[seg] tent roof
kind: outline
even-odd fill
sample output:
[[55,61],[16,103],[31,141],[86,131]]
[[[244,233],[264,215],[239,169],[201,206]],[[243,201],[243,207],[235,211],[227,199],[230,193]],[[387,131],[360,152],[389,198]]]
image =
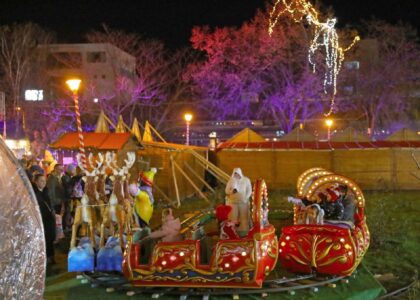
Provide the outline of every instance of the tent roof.
[[248,128],[244,128],[243,130],[236,134],[228,140],[226,142],[230,143],[243,142],[249,142],[247,143],[254,142],[264,142],[265,140],[263,137],[254,131]]
[[153,142],[153,138],[150,126],[150,123],[147,121],[146,121],[144,130],[143,137],[142,141],[149,142]]
[[386,141],[420,141],[420,135],[415,132],[415,131],[405,128],[395,132],[387,138],[386,137]]
[[131,131],[133,135],[135,135],[140,142],[141,140],[141,133],[139,125],[137,118],[136,119],[135,117],[133,122]]
[[295,149],[296,150],[323,150],[346,149],[358,149],[381,148],[408,147],[406,148],[420,148],[420,141],[403,141],[395,142],[391,141],[361,142],[353,141],[355,142],[349,142],[307,141],[298,142],[296,141],[280,141],[274,142],[245,143],[247,142],[237,143],[230,143],[226,142],[218,145],[217,150],[243,150],[262,151],[285,150]]
[[[117,150],[122,149],[127,142],[134,136],[129,133],[100,133],[91,132],[87,133],[83,133],[84,141],[86,148],[94,148],[100,150]],[[67,133],[61,136],[57,141],[50,145],[51,148],[56,149],[70,149],[74,150],[79,148],[79,140],[78,133],[77,132],[73,133]],[[139,143],[139,149],[141,146]]]
[[370,140],[368,136],[357,132],[354,128],[350,127],[349,127],[344,130],[340,132],[338,132],[331,137],[331,141],[334,142],[356,142],[354,141],[363,142],[369,142]]
[[294,141],[298,142],[309,141],[314,141],[316,140],[315,136],[314,136],[306,131],[297,127],[291,131],[280,139],[282,141]]
[[104,112],[101,109],[101,111],[96,124],[95,131],[97,133],[109,133],[109,126],[107,121],[106,121]]
[[123,119],[121,115],[120,115],[118,119],[118,121],[117,125],[115,129],[115,133],[125,133],[126,131],[125,124]]

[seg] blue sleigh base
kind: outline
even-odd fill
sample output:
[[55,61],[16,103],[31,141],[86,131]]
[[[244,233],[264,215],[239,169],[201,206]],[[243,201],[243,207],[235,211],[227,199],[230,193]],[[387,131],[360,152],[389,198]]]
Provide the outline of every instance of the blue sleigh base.
[[109,237],[107,241],[105,246],[100,249],[97,255],[97,262],[96,271],[117,271],[121,272],[122,270],[123,253],[119,243],[119,238],[115,237]]
[[85,237],[80,240],[79,245],[75,248],[71,249],[68,255],[68,272],[83,272],[88,271],[93,272],[95,268],[95,253],[89,238]]

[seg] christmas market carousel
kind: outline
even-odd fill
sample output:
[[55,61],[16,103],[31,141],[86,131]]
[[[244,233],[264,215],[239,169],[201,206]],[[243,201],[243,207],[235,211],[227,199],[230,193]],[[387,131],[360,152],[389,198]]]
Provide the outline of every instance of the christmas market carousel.
[[[128,243],[123,264],[124,275],[136,286],[170,286],[193,287],[225,287],[260,288],[265,278],[275,266],[277,260],[278,246],[274,227],[268,223],[268,203],[267,188],[264,180],[259,180],[255,183],[252,204],[252,220],[253,226],[246,237],[242,238],[236,237],[232,239],[220,239],[209,249],[200,249],[208,247],[208,244],[202,244],[206,237],[206,233],[199,234],[200,228],[193,226],[194,230],[184,240],[177,242],[160,242],[154,245],[150,263],[142,263],[141,259],[142,253],[141,245],[132,242],[132,238],[128,237]],[[205,259],[203,253],[210,251],[210,259],[208,263],[204,263]]]

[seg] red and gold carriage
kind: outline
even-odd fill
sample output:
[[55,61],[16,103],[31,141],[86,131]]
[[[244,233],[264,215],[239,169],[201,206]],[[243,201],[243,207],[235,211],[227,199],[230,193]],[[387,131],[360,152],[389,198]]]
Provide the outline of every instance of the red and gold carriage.
[[150,262],[143,264],[141,258],[142,246],[129,241],[127,246],[123,263],[123,273],[134,285],[141,286],[219,287],[224,288],[228,287],[257,288],[261,287],[265,278],[276,265],[278,253],[278,244],[274,227],[268,223],[267,216],[268,207],[267,188],[264,180],[258,180],[254,186],[252,205],[252,216],[253,226],[247,236],[241,239],[221,240],[217,241],[211,249],[211,255],[209,263],[203,263],[201,248],[202,239],[196,240],[189,238],[179,242],[158,242],[153,250]]
[[350,275],[358,266],[368,248],[370,239],[364,213],[365,200],[362,192],[357,184],[344,176],[337,175],[321,168],[313,168],[303,173],[298,180],[298,196],[311,203],[318,203],[318,193],[333,185],[340,185],[346,187],[346,205],[347,213],[353,216],[352,221],[326,220],[324,224],[303,224],[300,216],[303,212],[301,207],[295,205],[294,225],[283,227],[281,236],[279,240],[279,258],[281,265],[290,271],[297,273],[310,273],[314,271],[318,273],[343,276]]

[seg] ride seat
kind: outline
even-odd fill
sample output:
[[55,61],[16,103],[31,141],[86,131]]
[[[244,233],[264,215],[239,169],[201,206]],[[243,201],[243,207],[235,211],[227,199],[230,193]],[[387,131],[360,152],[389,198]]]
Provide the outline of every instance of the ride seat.
[[343,203],[344,208],[343,221],[350,222],[354,223],[356,210],[357,203],[354,196],[351,194],[350,194],[344,198]]

